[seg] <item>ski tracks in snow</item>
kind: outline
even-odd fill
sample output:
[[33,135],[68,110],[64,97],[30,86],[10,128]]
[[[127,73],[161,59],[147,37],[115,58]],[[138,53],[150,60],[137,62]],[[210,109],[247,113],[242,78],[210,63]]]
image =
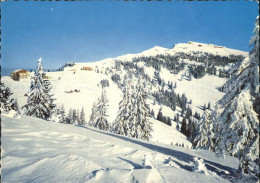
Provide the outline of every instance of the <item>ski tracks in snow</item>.
[[157,167],[157,166],[154,161],[157,154],[155,153],[151,153],[153,154],[144,154],[143,161],[142,159],[142,164],[144,169],[150,169],[150,171],[146,179],[146,182],[149,183],[167,183],[166,179],[165,178],[161,173]]

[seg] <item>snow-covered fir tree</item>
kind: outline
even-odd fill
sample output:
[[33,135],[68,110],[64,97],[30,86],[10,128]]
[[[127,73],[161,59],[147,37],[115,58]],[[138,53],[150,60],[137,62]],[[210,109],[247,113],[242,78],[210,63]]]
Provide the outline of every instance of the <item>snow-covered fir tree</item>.
[[184,116],[181,124],[181,134],[182,132],[185,136],[187,131],[186,127],[187,129],[187,124],[186,119]]
[[152,109],[150,114],[152,114],[150,115],[154,118],[155,117],[154,110]]
[[254,32],[255,34],[250,43],[254,46],[248,57],[238,63],[233,67],[231,77],[225,84],[222,90],[226,93],[223,98],[218,101],[213,110],[210,119],[213,123],[213,129],[210,134],[210,139],[209,143],[204,145],[206,147],[220,155],[224,155],[226,154],[238,157],[240,161],[239,166],[239,170],[244,173],[250,173],[258,174],[250,162],[254,161],[256,163],[256,167],[259,166],[259,98],[260,100],[259,91],[259,17],[257,17],[256,26]]
[[80,117],[80,112],[78,108],[76,111],[76,117],[77,125],[81,125],[80,122],[81,124]]
[[12,105],[14,101],[13,97],[12,99],[11,97],[12,93],[9,88],[4,85],[5,84],[1,82],[0,84],[1,86],[1,91],[0,95],[1,99],[1,107],[3,110],[8,112],[9,111],[12,109]]
[[133,103],[130,118],[129,116],[130,125],[129,123],[130,129],[130,133],[131,137],[137,138],[145,140],[149,140],[151,136],[152,129],[152,125],[148,118],[149,116],[149,109],[146,101],[147,95],[147,94],[144,89],[143,84],[140,78],[139,77],[137,84],[135,88],[135,91],[133,95]]
[[96,102],[94,102],[92,108],[92,110],[88,124],[91,126],[95,126],[95,125],[97,118],[97,106]]
[[101,96],[98,100],[97,109],[97,114],[96,121],[94,126],[102,130],[108,131],[109,129],[110,131],[110,126],[107,119],[108,115],[107,116],[108,101],[105,89],[104,88],[103,86],[102,88],[102,92]]
[[176,128],[179,132],[180,130],[179,123],[177,123]]
[[78,110],[74,109],[72,111],[72,120],[73,122],[71,123],[76,124],[77,122],[77,111]]
[[66,118],[66,123],[69,124],[73,124],[74,122],[73,115],[73,111],[70,107],[69,112]]
[[85,114],[83,106],[80,113],[79,124],[80,126],[85,125],[86,121],[85,118]]
[[157,115],[157,120],[161,121],[162,123],[163,121],[163,116],[162,111],[162,107],[161,107]]
[[19,105],[17,99],[14,99],[11,105],[11,108],[17,112],[19,114],[20,114]]
[[66,118],[64,106],[62,105],[61,107],[57,107],[57,105],[53,111],[52,110],[52,115],[50,120],[54,122],[62,123],[66,123]]
[[38,64],[37,69],[34,76],[31,79],[31,83],[29,96],[26,104],[22,107],[25,111],[24,115],[32,116],[47,120],[50,119],[53,110],[55,106],[53,103],[54,99],[50,93],[51,87],[50,83],[48,80],[44,80],[43,77],[44,73],[42,63],[42,58],[38,59]]
[[60,109],[59,107],[59,114],[58,112],[59,118],[59,123],[66,123],[66,116],[64,106],[63,104]]
[[208,145],[210,140],[209,135],[211,132],[212,128],[212,124],[210,118],[210,114],[211,114],[210,110],[206,110],[205,109],[204,114],[200,120],[198,122],[195,129],[196,130],[198,131],[194,133],[196,134],[196,135],[193,141],[193,146],[197,148],[204,148]]
[[124,80],[123,98],[120,102],[119,105],[119,110],[118,115],[113,125],[113,132],[119,134],[123,135],[128,136],[130,135],[129,130],[129,116],[131,112],[131,105],[132,105],[131,101],[130,86],[126,77]]

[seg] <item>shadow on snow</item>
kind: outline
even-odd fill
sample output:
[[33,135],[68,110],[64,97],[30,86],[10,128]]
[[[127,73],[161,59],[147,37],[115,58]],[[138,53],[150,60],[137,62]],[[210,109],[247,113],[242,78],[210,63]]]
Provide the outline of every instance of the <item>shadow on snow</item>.
[[[164,155],[173,156],[179,160],[188,163],[193,163],[194,161],[193,159],[195,156],[182,152],[168,148],[140,141],[127,137],[116,134],[109,133],[104,131],[101,131],[93,129],[84,126],[80,126],[82,127],[92,131],[107,135],[127,141],[144,147],[151,150],[164,154]],[[232,177],[236,175],[235,174],[236,169],[213,162],[208,160],[204,159],[205,164],[208,170],[209,170],[216,173],[217,175],[226,177],[225,171],[227,171],[231,174],[228,175]],[[143,168],[142,166],[129,160],[120,157],[116,157],[118,158],[129,163],[130,164],[135,168],[133,169],[138,169]],[[177,162],[174,162],[181,166],[179,167],[188,171],[192,171],[192,167],[191,166],[183,165]]]

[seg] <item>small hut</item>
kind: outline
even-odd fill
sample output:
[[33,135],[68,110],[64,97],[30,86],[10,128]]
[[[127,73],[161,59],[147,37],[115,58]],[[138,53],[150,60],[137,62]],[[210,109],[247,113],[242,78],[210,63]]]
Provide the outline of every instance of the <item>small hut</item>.
[[42,77],[44,80],[48,80],[52,78],[46,75],[48,74],[44,73],[43,72]]
[[214,48],[223,48],[223,46],[220,46],[214,45]]
[[94,70],[90,67],[85,67],[85,66],[80,69],[83,70],[91,71]]
[[16,70],[11,73],[11,78],[14,80],[19,81],[21,79],[27,79],[30,75],[31,74],[27,71],[23,69],[18,69],[20,70]]

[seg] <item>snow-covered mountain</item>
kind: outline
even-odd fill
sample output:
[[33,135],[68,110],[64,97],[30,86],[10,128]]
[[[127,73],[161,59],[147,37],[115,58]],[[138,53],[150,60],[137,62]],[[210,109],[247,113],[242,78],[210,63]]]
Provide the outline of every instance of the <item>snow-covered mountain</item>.
[[117,57],[114,59],[123,60],[131,60],[135,57],[152,56],[161,55],[159,54],[170,55],[175,55],[179,53],[187,53],[185,54],[199,53],[204,54],[202,53],[212,54],[218,56],[225,57],[223,56],[237,55],[248,56],[248,52],[232,49],[228,48],[224,46],[220,46],[212,44],[210,44],[195,42],[189,41],[191,42],[185,43],[180,43],[173,46],[173,48],[167,49],[169,48],[164,48],[159,46],[155,46],[152,48],[137,54],[129,54]]
[[[176,129],[176,121],[173,119],[178,115],[180,116],[179,123],[182,119],[181,111],[183,111],[178,105],[176,111],[159,101],[156,101],[154,94],[163,90],[172,91],[167,87],[167,83],[172,83],[176,85],[173,92],[180,95],[185,94],[188,101],[192,101],[191,103],[187,103],[187,107],[191,108],[193,114],[196,112],[202,114],[203,112],[202,108],[210,102],[211,106],[225,94],[217,90],[226,82],[227,78],[214,75],[205,74],[200,78],[194,78],[192,75],[190,79],[186,79],[190,71],[190,66],[195,64],[200,65],[205,63],[199,61],[199,58],[214,55],[220,58],[225,58],[232,55],[238,58],[248,56],[247,52],[229,49],[224,47],[217,47],[212,45],[200,43],[190,42],[175,45],[173,49],[168,49],[157,46],[141,53],[121,56],[114,58],[109,58],[101,61],[89,63],[84,63],[66,64],[62,71],[52,72],[46,72],[53,87],[52,93],[54,94],[55,102],[58,106],[64,105],[67,114],[70,108],[75,109],[80,109],[84,107],[87,121],[91,113],[91,109],[93,104],[101,94],[101,80],[108,80],[110,87],[106,87],[109,103],[108,113],[109,117],[109,122],[112,124],[116,118],[118,111],[119,103],[123,95],[119,84],[123,84],[123,79],[129,72],[133,74],[132,82],[134,83],[137,78],[137,69],[143,69],[143,73],[151,79],[146,81],[149,95],[148,103],[151,111],[153,110],[156,117],[161,107],[163,115],[171,118],[172,126],[168,126],[153,119],[154,127],[152,141],[168,144],[183,144],[187,147],[191,147],[191,143],[187,140],[185,136]],[[19,81],[14,81],[9,77],[3,77],[2,80],[11,90],[14,94],[13,97],[18,99],[19,106],[26,105],[27,97],[23,95],[29,92],[30,79],[22,79]],[[154,67],[147,64],[144,60],[148,58],[157,62],[166,62],[168,58],[178,60],[170,60],[174,63],[177,62],[177,64],[184,63],[179,71],[174,72],[161,63],[157,63],[161,66],[159,71]],[[159,84],[155,75],[156,71],[165,85]],[[119,81],[113,82],[112,75],[119,75]],[[126,69],[125,64],[129,63],[135,64],[130,69]],[[80,70],[84,67],[88,67],[93,70]],[[81,92],[67,93],[65,92],[78,90]]]

